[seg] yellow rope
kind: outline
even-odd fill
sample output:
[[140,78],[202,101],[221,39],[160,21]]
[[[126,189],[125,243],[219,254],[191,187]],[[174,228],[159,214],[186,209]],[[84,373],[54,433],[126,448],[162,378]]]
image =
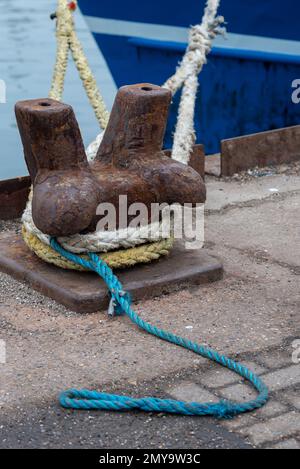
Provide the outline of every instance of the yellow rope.
[[59,1],[56,13],[57,19],[56,33],[57,43],[56,61],[54,69],[53,77],[51,87],[49,94],[49,97],[58,101],[61,101],[64,89],[64,85],[68,62],[69,48],[70,48],[69,41],[69,37],[71,32],[69,23],[62,21],[66,14],[71,15],[71,20],[72,18],[71,11],[66,7],[65,2]]
[[102,129],[106,128],[109,118],[109,113],[106,107],[102,96],[97,86],[97,83],[86,58],[81,44],[76,34],[72,11],[68,5],[68,0],[58,0],[58,5],[56,13],[57,21],[57,27],[56,31],[57,41],[57,48],[56,61],[51,88],[49,95],[50,98],[60,101],[62,98],[64,87],[65,78],[68,62],[69,49],[71,50],[73,58],[81,78],[88,97],[97,118]]
[[[160,240],[162,241],[147,244],[126,250],[113,251],[108,253],[101,253],[97,254],[113,269],[131,267],[140,263],[149,263],[160,258],[160,257],[168,255],[173,246],[174,240],[172,239]],[[40,258],[46,262],[53,264],[60,268],[74,270],[85,271],[85,269],[67,260],[61,256],[49,246],[45,244],[34,235],[26,231],[25,227],[23,225],[22,232],[23,238],[28,247]],[[87,255],[82,257],[88,259]]]

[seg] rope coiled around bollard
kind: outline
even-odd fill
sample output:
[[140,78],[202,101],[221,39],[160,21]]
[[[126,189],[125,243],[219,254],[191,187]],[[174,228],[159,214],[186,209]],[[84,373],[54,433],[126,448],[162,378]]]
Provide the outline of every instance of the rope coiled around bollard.
[[71,409],[92,410],[125,411],[139,410],[147,412],[160,412],[193,416],[214,416],[218,418],[231,418],[239,414],[251,411],[261,407],[268,401],[268,388],[260,378],[243,365],[211,349],[158,328],[141,319],[132,309],[130,296],[124,292],[122,284],[107,265],[94,253],[89,253],[89,261],[67,251],[60,246],[56,240],[51,238],[51,247],[68,260],[97,273],[105,282],[112,296],[112,303],[116,308],[116,315],[126,314],[134,324],[148,333],[161,339],[192,351],[233,371],[250,382],[259,393],[256,398],[247,402],[239,403],[224,400],[217,403],[207,403],[185,402],[168,399],[160,399],[151,397],[139,398],[102,393],[95,391],[70,389],[60,395],[60,404],[65,408]]

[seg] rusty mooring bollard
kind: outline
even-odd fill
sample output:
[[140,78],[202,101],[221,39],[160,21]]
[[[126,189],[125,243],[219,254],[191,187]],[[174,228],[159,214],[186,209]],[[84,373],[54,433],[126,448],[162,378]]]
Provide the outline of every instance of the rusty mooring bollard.
[[168,158],[162,151],[163,140],[172,93],[150,83],[121,87],[117,95],[106,131],[95,161],[89,165],[86,157],[80,131],[73,110],[70,106],[48,99],[25,101],[16,104],[16,116],[23,144],[26,162],[33,184],[33,221],[42,232],[52,236],[65,236],[87,231],[94,231],[99,218],[96,214],[97,206],[101,203],[111,203],[119,210],[119,195],[128,195],[128,205],[138,202],[144,203],[151,213],[150,207],[152,203],[190,203],[194,204],[205,202],[206,192],[204,183],[200,175],[192,168]]

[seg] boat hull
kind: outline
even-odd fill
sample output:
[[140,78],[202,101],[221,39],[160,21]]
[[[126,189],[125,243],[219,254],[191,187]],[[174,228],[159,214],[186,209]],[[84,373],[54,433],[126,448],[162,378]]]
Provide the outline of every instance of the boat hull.
[[[275,0],[257,3],[257,8],[253,12],[253,2],[245,1],[236,11],[237,1],[224,2],[223,12],[229,22],[228,30],[233,31],[229,36],[229,40],[218,40],[199,78],[200,82],[196,108],[196,120],[197,142],[204,143],[207,153],[219,153],[221,140],[247,134],[300,124],[300,105],[292,101],[292,84],[295,79],[300,78],[300,33],[295,20],[291,21],[294,14],[300,13],[300,6],[288,0],[283,11],[281,2]],[[177,15],[183,10],[182,4],[172,1],[173,9],[169,0],[162,2],[162,7],[150,13],[137,7],[137,1],[131,0],[126,3],[127,9],[116,7],[114,12],[111,6],[81,0],[79,3],[118,87],[127,84],[141,82],[150,82],[161,85],[173,73],[185,50],[187,43],[188,25],[198,21],[205,2],[185,2],[184,14]],[[166,136],[166,147],[172,147],[172,137],[177,116],[180,95],[176,94],[172,106]]]

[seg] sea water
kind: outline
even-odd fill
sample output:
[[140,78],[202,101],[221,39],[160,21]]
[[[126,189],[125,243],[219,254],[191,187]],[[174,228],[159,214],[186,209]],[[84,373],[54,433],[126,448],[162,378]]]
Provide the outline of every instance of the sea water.
[[[48,97],[56,54],[55,21],[50,21],[50,14],[56,10],[56,0],[0,0],[0,150],[0,179],[7,179],[27,174],[22,148],[14,114],[14,105],[19,100]],[[76,69],[71,59],[69,64],[63,101],[73,106],[81,129],[85,144],[90,143],[99,132],[99,126],[85,93]],[[79,10],[77,10],[75,16],[77,31],[92,69],[109,108],[114,100],[115,88],[107,67],[91,35]]]

